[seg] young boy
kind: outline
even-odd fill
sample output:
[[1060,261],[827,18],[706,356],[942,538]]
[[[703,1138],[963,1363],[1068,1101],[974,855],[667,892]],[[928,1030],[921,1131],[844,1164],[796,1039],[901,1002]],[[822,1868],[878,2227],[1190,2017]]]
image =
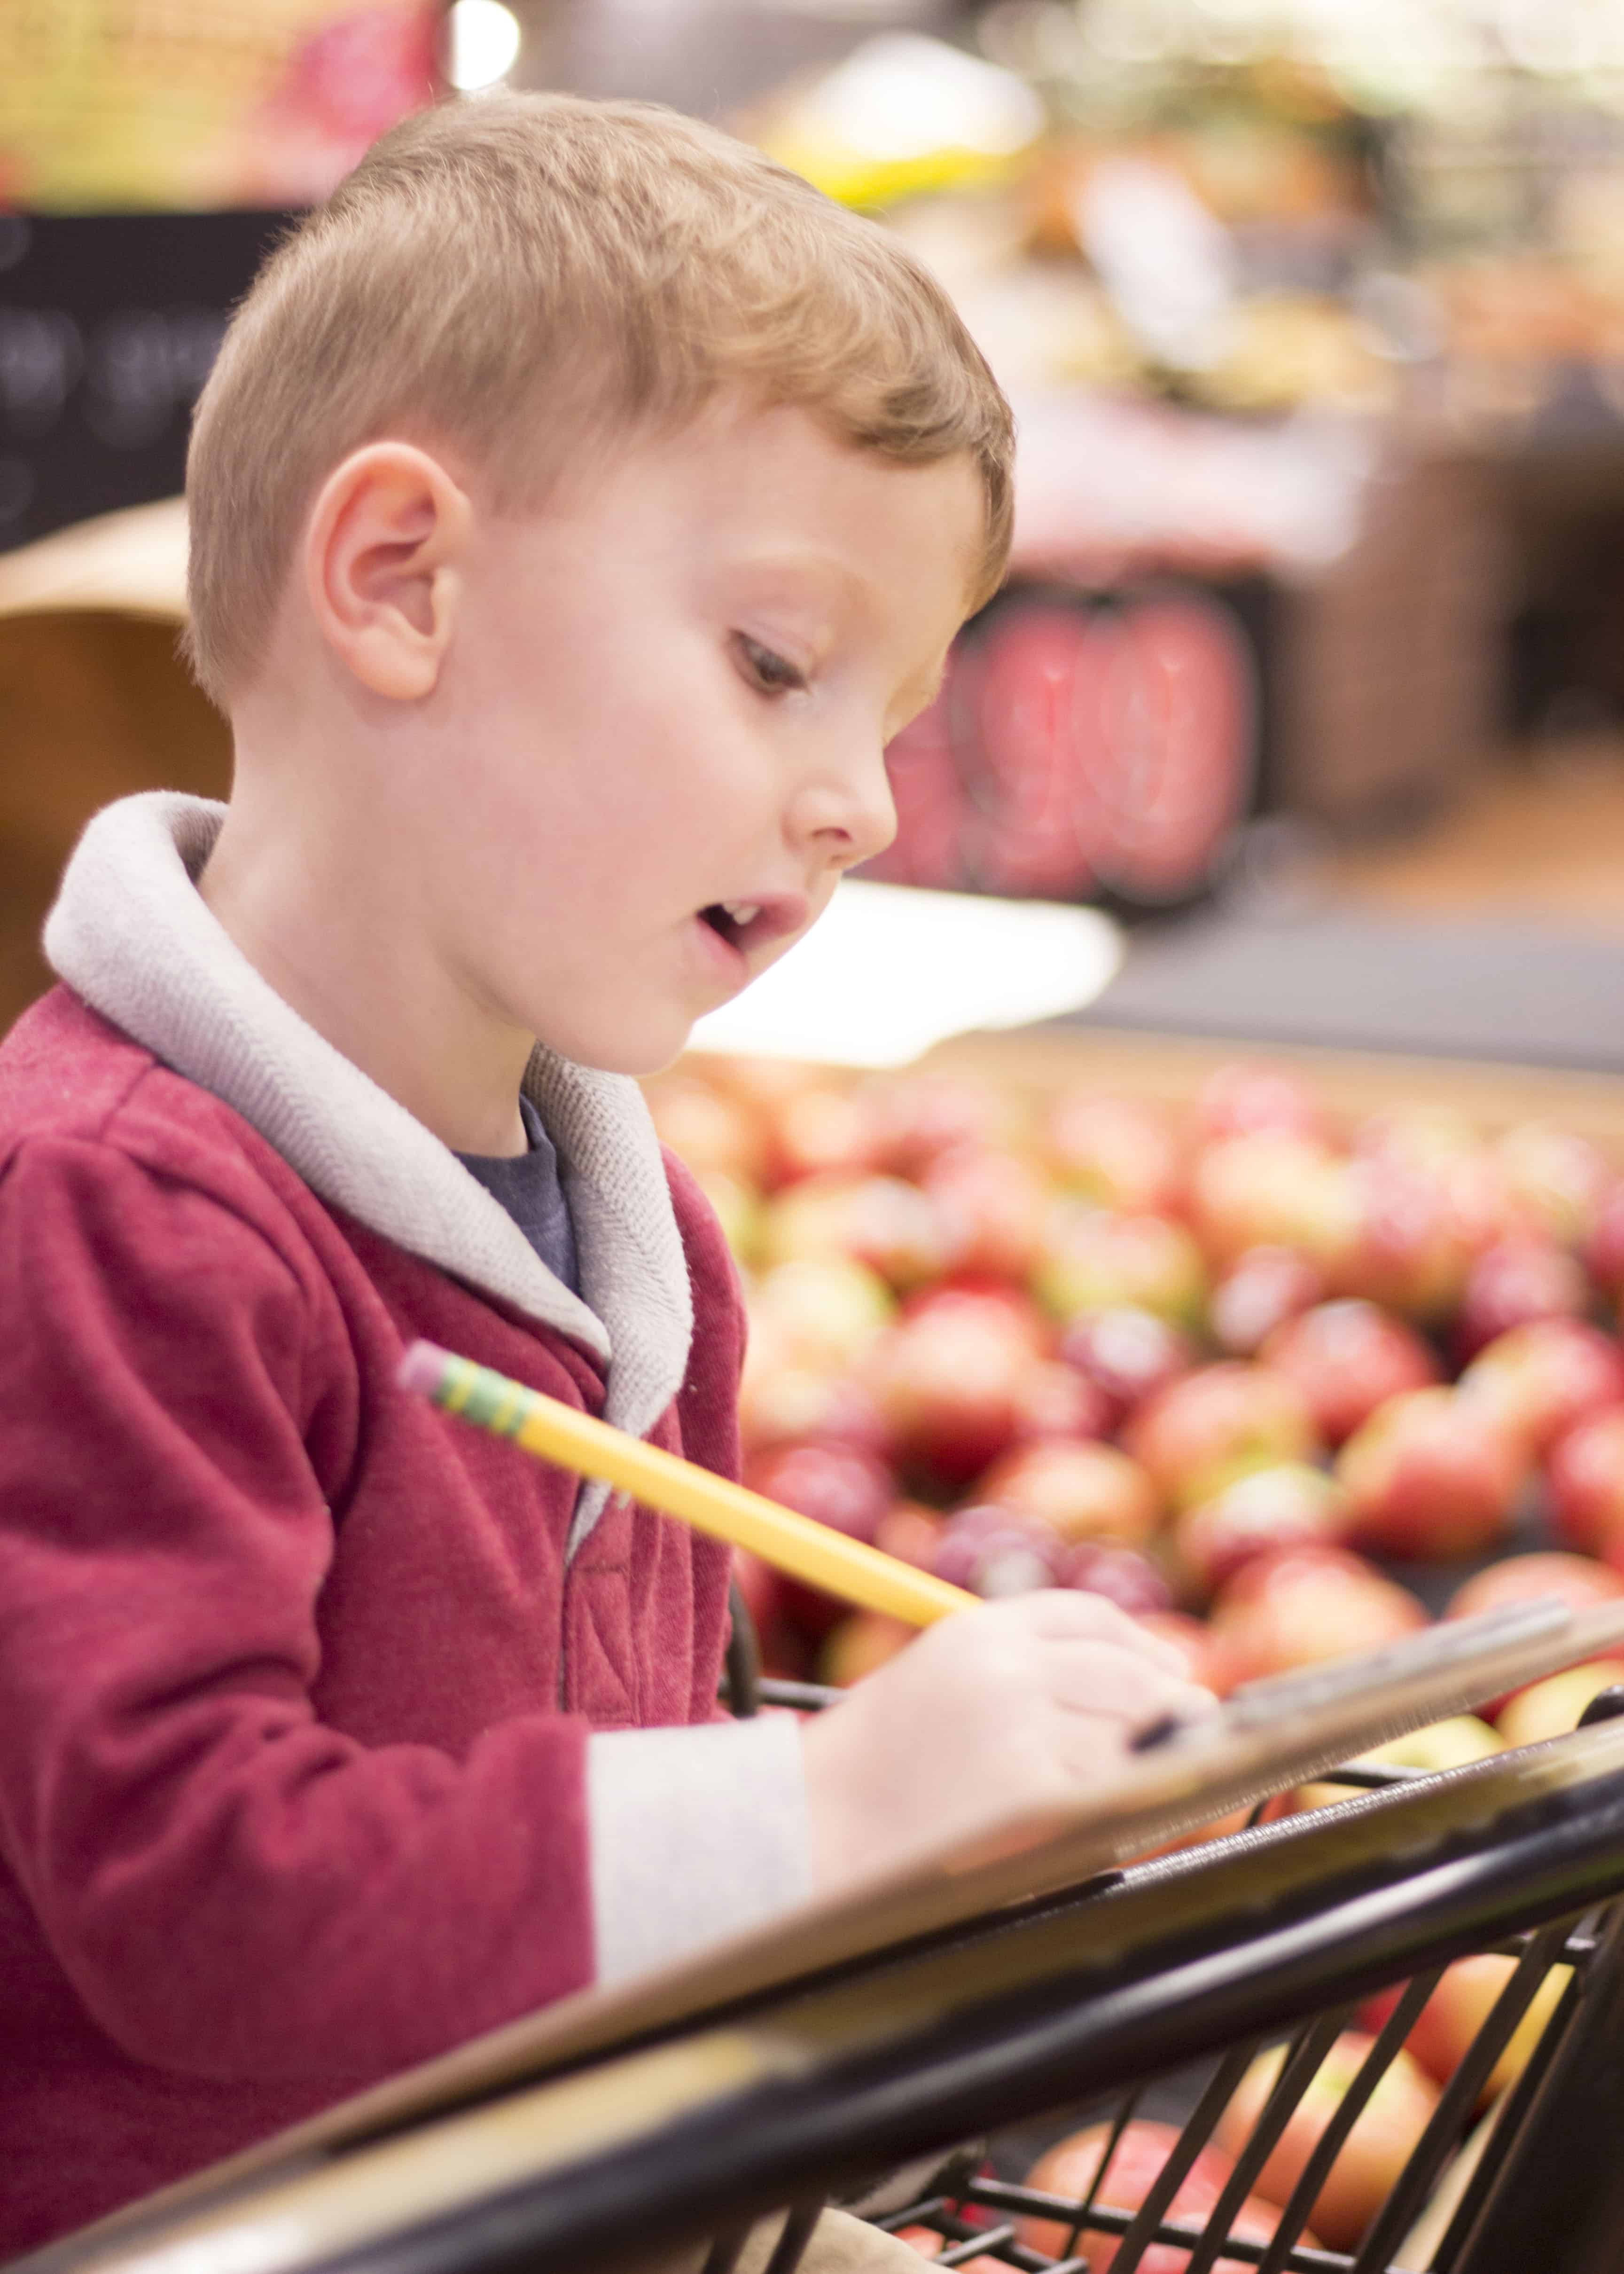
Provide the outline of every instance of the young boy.
[[730,1472],[741,1314],[719,1231],[678,1163],[661,1156],[635,1083],[816,919],[840,873],[888,841],[885,742],[929,698],[955,629],[998,580],[1007,547],[1011,431],[997,389],[941,293],[885,236],[723,136],[652,109],[513,96],[446,109],[399,127],[270,262],[237,316],[198,413],[191,464],[192,657],[236,737],[229,809],[161,794],[101,814],[74,855],[46,939],[61,981],[0,1051],[0,2255],[43,2240],[375,2079],[570,1991],[646,1966],[1097,1775],[1138,1725],[1204,1703],[1134,1625],[1085,1595],[1038,1594],[940,1627],[820,1721],[726,1722],[714,1705],[727,1611],[721,1549],[444,1419],[396,1388],[402,1351],[422,1334]]

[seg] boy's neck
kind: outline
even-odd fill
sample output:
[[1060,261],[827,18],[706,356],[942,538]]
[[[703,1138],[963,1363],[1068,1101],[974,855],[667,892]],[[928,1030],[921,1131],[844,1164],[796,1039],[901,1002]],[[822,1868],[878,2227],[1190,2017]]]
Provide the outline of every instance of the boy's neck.
[[424,937],[412,877],[394,861],[368,857],[367,833],[356,815],[315,810],[304,770],[244,765],[239,747],[237,790],[198,888],[213,915],[259,975],[310,1026],[454,1150],[489,1156],[518,1155],[528,1148],[517,1096],[533,1043],[476,999]]

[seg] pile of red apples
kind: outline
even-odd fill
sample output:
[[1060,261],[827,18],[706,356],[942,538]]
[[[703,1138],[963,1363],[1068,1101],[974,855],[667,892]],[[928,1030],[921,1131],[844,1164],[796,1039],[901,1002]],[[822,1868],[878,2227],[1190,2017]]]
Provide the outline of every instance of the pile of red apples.
[[[1552,1591],[1583,1603],[1624,1594],[1624,1178],[1590,1141],[1544,1122],[1485,1133],[1441,1111],[1403,1107],[1341,1126],[1291,1071],[1244,1062],[1221,1069],[1179,1110],[1079,1084],[1041,1102],[937,1073],[854,1079],[764,1061],[705,1061],[650,1085],[656,1126],[714,1201],[744,1275],[751,1321],[741,1406],[747,1480],[771,1496],[987,1597],[1051,1585],[1096,1590],[1184,1645],[1194,1675],[1218,1690],[1389,1640],[1427,1622],[1411,1566],[1461,1565],[1449,1614]],[[845,1608],[742,1558],[740,1576],[772,1672],[848,1684],[905,1645],[906,1629]],[[1624,1669],[1589,1668],[1509,1704],[1515,1741],[1570,1726],[1590,1694]],[[1496,1741],[1487,1728],[1435,1740],[1448,1759]]]
[[[747,1480],[773,1497],[987,1597],[1050,1585],[1097,1590],[1185,1647],[1192,1675],[1218,1690],[1390,1641],[1428,1623],[1418,1584],[1453,1616],[1550,1593],[1581,1605],[1624,1595],[1624,1177],[1590,1141],[1545,1123],[1484,1132],[1441,1111],[1403,1107],[1341,1126],[1289,1071],[1242,1063],[1220,1071],[1179,1111],[1079,1085],[1042,1102],[938,1075],[854,1079],[743,1060],[680,1070],[650,1088],[656,1125],[716,1203],[744,1276],[751,1327],[741,1404]],[[1335,2161],[1310,2216],[1320,2242],[1350,2248],[1380,2205],[1512,1968],[1492,1955],[1452,1965]],[[739,1576],[773,1672],[849,1684],[906,1645],[908,1629],[843,1607],[741,1557]],[[1381,1749],[1400,1764],[1442,1768],[1571,1728],[1597,1690],[1624,1679],[1624,1659],[1579,1668]],[[1266,2239],[1396,1992],[1340,2038],[1259,2178],[1237,2231]],[[1260,2055],[1177,2202],[1180,2216],[1206,2216],[1259,2108],[1279,2057]],[[1169,2128],[1135,2121],[1108,2170],[1100,2199],[1132,2209],[1169,2151]],[[1098,2125],[1051,2149],[1030,2180],[1062,2196],[1086,2194],[1106,2139]],[[1485,2104],[1525,2062],[1566,1978],[1556,1969],[1484,2090]],[[1021,2239],[1052,2252],[1068,2242],[1064,2225],[1028,2219]],[[1146,2266],[1177,2274],[1187,2253],[1159,2245]],[[1340,1797],[1319,1785],[1281,1803],[1306,1809]],[[1108,2266],[1116,2246],[1090,2234],[1091,2264]],[[931,2256],[942,2240],[923,2228],[906,2238]]]

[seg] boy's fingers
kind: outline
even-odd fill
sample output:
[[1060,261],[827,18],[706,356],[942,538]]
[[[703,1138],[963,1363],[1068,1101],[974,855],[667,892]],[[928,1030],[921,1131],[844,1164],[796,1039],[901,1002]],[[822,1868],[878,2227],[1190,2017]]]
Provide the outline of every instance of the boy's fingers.
[[1051,1695],[1056,1705],[1066,1713],[1122,1721],[1138,1727],[1163,1717],[1190,1721],[1207,1718],[1216,1707],[1211,1693],[1185,1680],[1173,1679],[1139,1653],[1101,1644],[1090,1653],[1086,1661],[1056,1666]]
[[1046,1590],[1020,1600],[1028,1607],[1030,1631],[1039,1639],[1056,1642],[1088,1641],[1109,1642],[1130,1649],[1181,1675],[1186,1672],[1187,1657],[1175,1644],[1152,1632],[1106,1598],[1082,1591]]

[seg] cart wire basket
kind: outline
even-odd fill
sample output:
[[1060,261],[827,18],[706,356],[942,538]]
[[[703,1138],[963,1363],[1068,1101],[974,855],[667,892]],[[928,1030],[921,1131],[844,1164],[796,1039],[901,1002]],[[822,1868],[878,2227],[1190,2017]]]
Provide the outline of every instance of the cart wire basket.
[[[985,2274],[1004,2264],[1035,2274],[1238,2274],[1244,2266],[1269,2274],[1596,2274],[1624,2268],[1624,2172],[1613,2176],[1624,2111],[1624,1902],[1597,1901],[1575,1916],[1536,1918],[1526,1895],[1486,1849],[1478,1857],[1481,1897],[1498,1881],[1470,1945],[1451,1933],[1401,1983],[1358,2069],[1345,2083],[1268,2234],[1233,2224],[1357,2008],[1346,1995],[1170,2074],[1142,2076],[1094,2101],[1048,2112],[1048,2122],[995,2125],[988,2140],[949,2155],[912,2201],[873,2214],[881,2230],[908,2235],[923,2258]],[[1492,1953],[1506,1959],[1509,1971],[1380,2210],[1351,2249],[1320,2248],[1309,2232],[1314,2205],[1336,2161],[1453,1959]],[[1179,2216],[1179,2198],[1258,2053],[1278,2046],[1273,2082],[1205,2217]],[[726,1684],[735,1712],[822,1710],[840,1692],[763,1676],[748,1623],[736,1617]],[[1146,2114],[1179,2119],[1178,2138],[1132,2209],[1114,2204],[1111,2182],[1130,2125]],[[1009,2176],[1069,2126],[1090,2120],[1094,2144],[1082,2158],[1083,2191],[1065,2196]],[[821,2202],[803,2195],[780,2225],[767,2274],[795,2274]],[[1325,1773],[1319,1784],[1372,1792],[1438,1781],[1421,1771],[1361,1763]],[[1510,2045],[1536,2006],[1551,2008],[1528,2057],[1498,2094],[1492,2088]],[[748,2229],[721,2233],[703,2262],[703,2274],[736,2274]],[[1624,1687],[1597,1697],[1581,1727],[1624,1714]],[[1259,1846],[1244,1835],[1207,1845],[1207,1864]],[[1596,1894],[1624,1891],[1624,1856],[1593,1887]],[[1119,1886],[1154,1885],[1155,1866],[1109,1876]],[[1254,1834],[1268,1807],[1260,1803],[1247,1824]]]
[[[1570,1736],[1447,1772],[1389,1781],[1355,1768],[1351,1797],[849,1959],[573,2055],[346,2135],[341,2146],[222,2180],[54,2245],[20,2264],[33,2274],[831,2274],[876,2257],[1031,2274],[1620,2274],[1624,2245],[1624,1691],[1607,1691]],[[1312,2240],[1311,2213],[1325,2175],[1447,1964],[1486,1951],[1512,1960],[1505,1985],[1374,2217],[1339,2249]],[[1245,2200],[1317,2068],[1358,2000],[1405,1984],[1277,2219],[1260,2234]],[[1284,2054],[1226,2179],[1192,2216],[1181,2192],[1252,2056],[1271,2044]],[[1024,2176],[1036,2150],[1092,2118],[1101,2146],[1080,2194],[1035,2189]],[[1130,2121],[1147,2113],[1181,2122],[1160,2173],[1132,2202],[1114,2188]],[[1550,2018],[1520,2076],[1480,2112],[1485,2088],[1549,1972],[1566,1968]],[[735,1706],[758,1702],[736,1660]],[[813,1694],[778,1690],[776,1702],[814,1705]]]

